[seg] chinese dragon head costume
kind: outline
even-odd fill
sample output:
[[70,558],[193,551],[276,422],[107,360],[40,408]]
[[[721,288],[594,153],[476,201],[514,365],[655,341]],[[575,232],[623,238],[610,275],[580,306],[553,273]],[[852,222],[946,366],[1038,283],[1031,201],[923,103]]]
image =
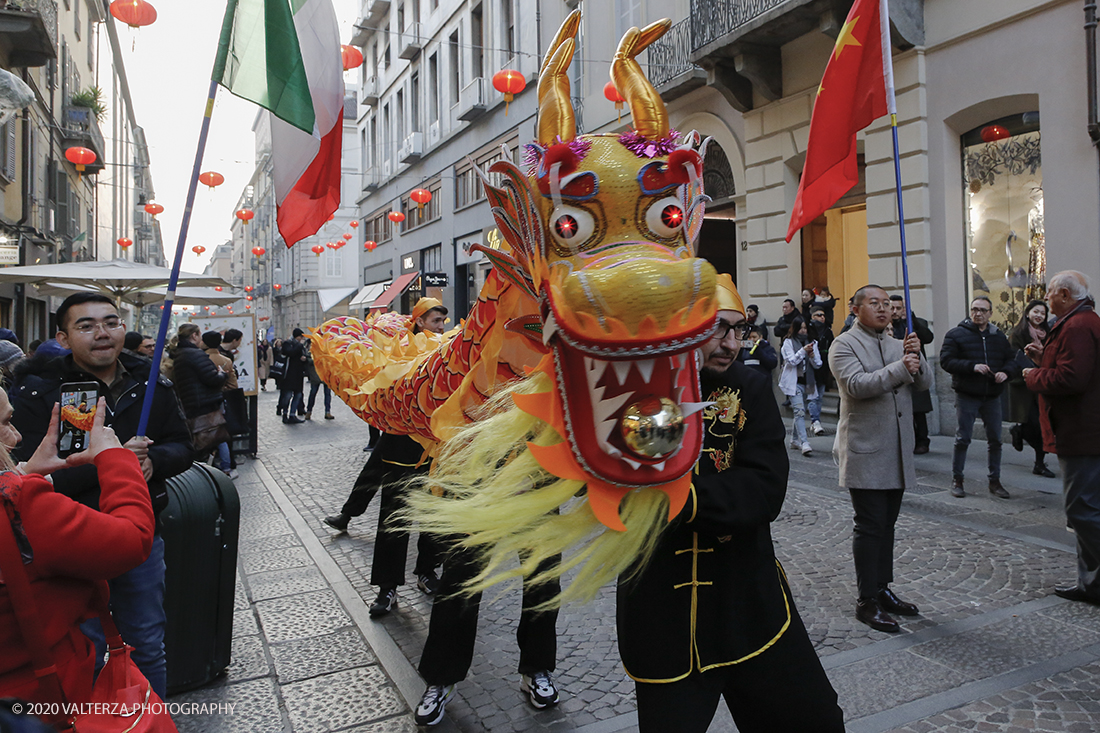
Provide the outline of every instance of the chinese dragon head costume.
[[[486,567],[471,589],[533,572],[543,559],[565,551],[565,561],[549,573],[578,572],[559,600],[591,598],[600,586],[645,560],[664,526],[685,505],[703,437],[696,348],[713,334],[716,323],[716,272],[692,250],[703,220],[702,162],[705,145],[694,132],[681,137],[670,128],[663,103],[634,58],[671,27],[668,19],[626,32],[611,67],[611,78],[631,107],[634,129],[626,134],[577,135],[568,77],[580,15],[574,10],[557,33],[539,75],[537,141],[526,145],[525,171],[505,157],[481,177],[507,252],[474,244],[494,265],[470,317],[447,334],[411,333],[408,318],[391,313],[362,322],[346,317],[325,323],[312,335],[317,372],[361,417],[382,430],[414,436],[436,456],[425,492],[410,492],[408,517],[425,530],[460,536],[483,551]],[[519,568],[510,562],[516,550],[523,559]]]

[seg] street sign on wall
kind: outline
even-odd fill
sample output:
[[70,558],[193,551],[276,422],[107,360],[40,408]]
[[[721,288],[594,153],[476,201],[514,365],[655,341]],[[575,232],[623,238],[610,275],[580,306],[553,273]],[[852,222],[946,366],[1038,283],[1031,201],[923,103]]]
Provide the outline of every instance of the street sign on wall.
[[0,265],[19,265],[19,244],[8,244],[6,245],[0,245]]
[[423,280],[423,284],[427,287],[449,287],[449,278],[447,273],[424,273],[422,276]]

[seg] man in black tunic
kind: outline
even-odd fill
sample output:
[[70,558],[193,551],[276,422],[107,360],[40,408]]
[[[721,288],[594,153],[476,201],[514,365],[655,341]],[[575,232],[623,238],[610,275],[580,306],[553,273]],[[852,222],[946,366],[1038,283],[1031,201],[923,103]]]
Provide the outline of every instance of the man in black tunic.
[[769,525],[779,514],[786,491],[789,465],[784,443],[785,429],[768,379],[736,361],[745,323],[743,304],[728,274],[719,276],[719,326],[715,335],[700,350],[702,396],[714,404],[704,410],[705,439],[687,504],[665,531],[650,562],[636,579],[620,581],[617,604],[619,648],[626,671],[635,680],[640,733],[703,733],[708,729],[720,697],[724,697],[740,732],[844,731],[842,711],[796,610],[784,573],[774,554]]

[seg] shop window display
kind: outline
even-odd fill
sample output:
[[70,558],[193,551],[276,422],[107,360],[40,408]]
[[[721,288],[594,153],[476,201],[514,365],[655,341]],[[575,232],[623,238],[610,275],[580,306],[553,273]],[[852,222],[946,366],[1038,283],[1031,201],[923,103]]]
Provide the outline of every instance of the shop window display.
[[966,254],[969,273],[968,290],[969,299],[982,295],[988,296],[994,304],[992,321],[1007,331],[1020,319],[1027,301],[1045,296],[1046,266],[1039,112],[1028,112],[993,121],[976,128],[962,136]]

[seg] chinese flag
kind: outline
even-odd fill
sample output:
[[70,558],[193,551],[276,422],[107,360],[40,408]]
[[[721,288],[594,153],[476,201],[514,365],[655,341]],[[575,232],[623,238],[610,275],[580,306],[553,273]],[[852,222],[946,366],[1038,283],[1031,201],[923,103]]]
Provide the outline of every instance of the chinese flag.
[[885,65],[890,59],[884,57],[884,28],[888,19],[883,17],[885,0],[856,0],[839,35],[819,88],[812,115],[805,163],[786,239],[788,243],[796,232],[823,213],[858,182],[856,133],[888,112]]

